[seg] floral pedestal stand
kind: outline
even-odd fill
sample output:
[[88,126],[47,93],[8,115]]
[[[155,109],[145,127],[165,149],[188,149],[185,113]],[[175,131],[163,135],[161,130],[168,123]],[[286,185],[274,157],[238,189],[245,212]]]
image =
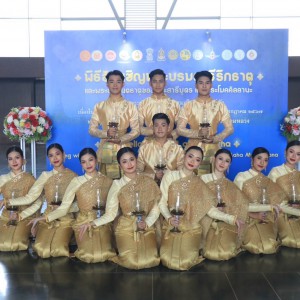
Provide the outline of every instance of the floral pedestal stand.
[[32,174],[36,179],[36,142],[35,140],[31,140],[31,166]]
[[[51,138],[52,121],[47,115],[47,113],[38,106],[34,107],[20,107],[13,107],[10,111],[5,117],[3,122],[4,128],[3,133],[7,135],[9,139],[14,141],[18,140],[20,143],[20,147],[23,151],[24,159],[26,159],[26,141],[31,143],[31,171],[33,176],[36,177],[36,142],[38,141],[45,142]],[[26,171],[26,165],[23,166],[23,171]]]
[[[20,138],[20,147],[23,152],[24,160],[26,160],[26,147],[25,138]],[[26,164],[24,164],[23,167],[24,173],[26,170]]]
[[[36,178],[36,142],[35,140],[31,140],[31,171],[32,175]],[[25,160],[26,158],[26,145],[25,140],[26,139],[22,138],[20,140],[20,148],[22,149],[24,157]],[[26,164],[24,164],[23,169],[25,172],[26,170]]]

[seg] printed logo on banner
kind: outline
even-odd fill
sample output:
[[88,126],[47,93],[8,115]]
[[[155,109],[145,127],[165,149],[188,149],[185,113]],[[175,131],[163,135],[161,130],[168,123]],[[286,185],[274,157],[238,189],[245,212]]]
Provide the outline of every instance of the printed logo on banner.
[[149,61],[153,61],[153,51],[155,51],[151,48],[147,48],[146,51],[146,60]]
[[184,49],[180,51],[180,58],[184,61],[190,60],[191,56],[191,54],[190,50],[186,49]]
[[204,55],[203,51],[202,51],[198,49],[196,50],[194,50],[192,55],[194,60],[202,60],[204,56]]
[[246,55],[249,60],[255,60],[257,57],[257,51],[253,49],[250,50],[246,52],[248,53]]
[[107,61],[112,61],[116,60],[117,54],[116,56],[116,52],[112,50],[108,50],[107,52],[106,50],[105,57]]
[[210,60],[214,60],[220,56],[221,55],[216,55],[216,54],[213,49],[212,49],[208,55],[206,55],[204,56],[210,59]]
[[101,51],[100,50],[96,50],[92,52],[92,59],[95,61],[101,61],[103,57],[103,55]]
[[173,49],[169,51],[168,54],[168,58],[171,60],[176,60],[178,57],[178,52],[175,50]]
[[228,61],[232,59],[233,55],[232,51],[227,49],[223,51],[221,55],[223,59],[223,60]]
[[88,50],[84,50],[80,52],[80,60],[84,62],[88,62],[90,60],[91,56],[90,52]]
[[245,52],[241,49],[237,49],[234,53],[234,58],[239,61],[244,59],[245,55]]
[[139,50],[134,50],[132,53],[132,59],[135,61],[141,61],[143,57],[143,53]]
[[119,54],[119,58],[124,61],[128,61],[130,58],[130,54],[128,50],[124,49],[120,51]]
[[165,52],[161,47],[158,52],[158,55],[157,60],[160,61],[165,61],[166,60],[165,53]]

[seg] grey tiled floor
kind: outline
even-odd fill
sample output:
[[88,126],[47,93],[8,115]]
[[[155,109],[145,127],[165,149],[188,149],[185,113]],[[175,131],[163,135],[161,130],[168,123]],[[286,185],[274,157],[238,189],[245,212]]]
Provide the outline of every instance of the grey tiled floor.
[[57,258],[43,259],[33,257],[25,251],[17,253],[0,253],[0,299],[120,299],[124,300],[141,299],[148,299],[175,300],[180,299],[197,300],[202,299],[259,300],[280,299],[285,300],[300,299],[300,250],[285,248],[281,248],[277,254],[261,256],[244,253],[233,259],[223,262],[206,261],[186,272],[181,272],[169,270],[162,266],[150,269],[136,271],[124,269],[111,262],[88,264],[70,258]]

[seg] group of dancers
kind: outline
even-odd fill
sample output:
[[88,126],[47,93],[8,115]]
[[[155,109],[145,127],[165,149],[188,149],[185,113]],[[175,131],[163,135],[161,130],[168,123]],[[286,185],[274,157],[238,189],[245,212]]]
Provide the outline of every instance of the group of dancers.
[[[70,242],[76,243],[75,257],[83,262],[92,263],[112,261],[126,268],[137,269],[154,267],[160,264],[175,270],[188,270],[206,258],[213,260],[229,260],[245,250],[255,254],[274,254],[280,246],[300,248],[300,173],[297,169],[297,164],[300,160],[300,141],[288,142],[285,152],[286,162],[275,168],[266,177],[262,172],[268,165],[270,154],[263,146],[253,149],[249,170],[237,174],[233,182],[226,178],[233,156],[228,149],[218,147],[220,141],[233,132],[232,124],[225,105],[211,99],[209,95],[212,78],[207,71],[197,72],[195,76],[199,94],[197,99],[187,102],[177,116],[170,111],[177,105],[164,95],[160,99],[158,91],[164,89],[165,78],[161,70],[155,70],[149,74],[154,96],[142,101],[137,115],[132,105],[119,95],[125,80],[116,70],[107,75],[110,98],[96,105],[90,124],[90,133],[102,139],[97,153],[91,148],[83,148],[78,157],[85,175],[79,176],[64,166],[65,151],[59,143],[48,145],[47,156],[53,169],[42,173],[37,179],[23,171],[24,158],[22,150],[17,146],[10,147],[6,153],[10,173],[0,176],[0,192],[3,196],[0,206],[3,207],[0,219],[0,251],[19,251],[28,249],[30,235],[36,237],[32,247],[39,257],[43,258],[74,255],[69,250]],[[130,146],[130,141],[141,132],[146,136],[137,155]],[[179,134],[190,138],[184,150],[175,141]],[[219,122],[226,124],[224,131],[217,135],[217,126]],[[47,204],[42,216],[40,212],[44,200]]]
[[[64,166],[64,150],[60,144],[51,144],[47,149],[47,155],[53,167],[52,171],[44,171],[36,181],[30,174],[22,171],[24,160],[22,150],[17,146],[9,147],[6,155],[11,172],[0,176],[0,190],[4,198],[0,206],[4,206],[0,220],[0,251],[13,251],[28,250],[30,233],[36,237],[33,246],[34,251],[42,258],[62,256],[69,256],[69,243],[74,233],[77,247],[74,255],[83,262],[94,263],[109,260],[129,269],[139,269],[157,266],[160,262],[166,267],[177,270],[186,270],[198,264],[205,258],[213,260],[227,260],[246,250],[255,254],[268,254],[275,253],[280,245],[300,248],[300,211],[299,206],[300,172],[295,168],[300,159],[300,141],[293,141],[287,144],[285,153],[286,159],[285,163],[272,169],[267,178],[262,172],[269,162],[269,153],[267,149],[260,147],[253,150],[250,170],[237,174],[233,183],[225,177],[232,160],[232,155],[228,149],[219,149],[214,156],[212,173],[200,176],[194,174],[202,162],[203,152],[199,146],[191,146],[185,151],[182,167],[178,170],[166,171],[162,178],[160,185],[145,173],[139,173],[137,169],[138,160],[132,148],[128,147],[121,148],[117,154],[117,159],[123,174],[121,178],[113,180],[97,170],[97,156],[92,148],[83,148],[79,155],[79,161],[85,173],[79,176]],[[46,210],[40,215],[41,206],[43,201],[47,202]]]

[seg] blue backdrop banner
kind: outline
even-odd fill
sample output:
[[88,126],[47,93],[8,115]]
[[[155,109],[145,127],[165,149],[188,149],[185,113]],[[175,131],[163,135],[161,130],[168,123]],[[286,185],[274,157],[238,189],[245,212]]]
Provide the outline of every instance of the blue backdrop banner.
[[[280,135],[280,123],[287,111],[288,69],[288,30],[153,30],[141,31],[135,30],[124,33],[120,31],[50,31],[45,33],[45,67],[46,89],[46,109],[54,123],[53,137],[49,143],[56,142],[61,143],[66,150],[68,167],[81,174],[81,169],[78,158],[79,151],[86,146],[96,149],[98,140],[88,134],[89,121],[95,104],[108,98],[105,76],[109,70],[119,69],[125,76],[125,85],[123,89],[123,97],[137,104],[151,94],[148,75],[151,70],[158,68],[163,69],[167,75],[167,84],[165,93],[182,105],[186,101],[196,98],[197,93],[193,76],[196,71],[209,70],[214,76],[211,96],[215,99],[224,101],[230,111],[235,130],[234,134],[224,141],[222,146],[232,151],[234,158],[229,177],[233,179],[237,172],[250,168],[250,154],[256,146],[265,146],[271,153],[271,159],[267,172],[272,167],[281,163],[284,158],[285,139]],[[137,148],[142,138],[138,138],[133,144]]]

